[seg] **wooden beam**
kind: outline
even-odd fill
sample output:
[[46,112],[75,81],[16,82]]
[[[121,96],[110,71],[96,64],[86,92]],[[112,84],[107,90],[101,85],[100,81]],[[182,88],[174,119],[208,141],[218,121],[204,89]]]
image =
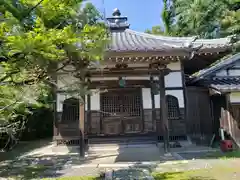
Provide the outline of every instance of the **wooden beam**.
[[[94,81],[90,83],[89,88],[91,89],[100,88],[98,87],[107,88],[111,88],[109,87],[116,88],[120,88],[118,80],[110,80],[108,81]],[[146,87],[150,88],[151,87],[150,82],[149,80],[126,80],[126,84],[125,87],[134,87],[132,86],[139,87]]]
[[158,75],[158,70],[153,70],[145,68],[143,69],[144,68],[139,69],[141,68],[132,69],[134,68],[129,69],[131,68],[127,69],[120,69],[118,70],[114,69],[116,70],[104,69],[103,71],[91,70],[89,73],[91,77],[107,76],[107,77],[124,76],[122,75],[127,76],[135,76],[137,75],[144,76],[152,74],[153,75]]

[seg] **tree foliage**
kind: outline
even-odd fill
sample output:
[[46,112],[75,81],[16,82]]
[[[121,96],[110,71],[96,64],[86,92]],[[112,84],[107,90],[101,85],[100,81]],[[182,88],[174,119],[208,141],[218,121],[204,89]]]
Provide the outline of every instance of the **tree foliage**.
[[[213,38],[224,37],[228,35],[239,34],[240,32],[240,19],[239,0],[184,0],[163,0],[163,4],[164,4],[162,13],[163,27],[157,26],[159,30],[164,29],[164,32],[159,34],[181,36],[192,36],[196,35],[202,38]],[[151,33],[158,34],[159,31],[154,31],[154,27]]]
[[[83,6],[82,0],[1,0],[0,3],[0,119],[4,122],[9,122],[14,119],[19,115],[24,115],[29,113],[29,106],[39,106],[49,94],[49,85],[54,84],[52,77],[56,72],[61,70],[66,66],[70,65],[74,67],[71,73],[79,79],[77,83],[81,87],[86,89],[87,85],[84,78],[88,75],[87,69],[91,63],[102,59],[105,46],[108,41],[108,34],[104,24],[101,21],[101,15],[92,4],[87,4]],[[57,63],[62,65],[56,67]]]
[[150,29],[148,29],[144,32],[151,34],[160,35],[174,35],[175,31],[174,30],[174,5],[172,1],[170,0],[163,0],[163,7],[161,15],[161,18],[163,22],[163,27],[159,25],[153,26],[150,31]]
[[[88,3],[83,9],[81,6],[82,0],[14,0],[16,1],[3,0],[0,4],[1,21],[0,26],[0,39],[1,45],[0,52],[2,72],[0,79],[2,92],[15,85],[20,86],[27,86],[32,89],[32,85],[49,79],[57,70],[50,68],[52,63],[64,62],[66,67],[67,64],[75,65],[75,71],[79,72],[87,67],[90,61],[98,61],[102,59],[104,46],[107,41],[107,32],[102,23],[97,23],[99,15],[92,5]],[[36,91],[33,87],[32,91]]]

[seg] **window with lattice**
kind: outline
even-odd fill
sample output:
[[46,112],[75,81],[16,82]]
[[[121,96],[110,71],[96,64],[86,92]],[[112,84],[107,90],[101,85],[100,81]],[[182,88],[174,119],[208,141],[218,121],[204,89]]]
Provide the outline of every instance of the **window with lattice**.
[[120,111],[121,103],[120,105],[120,100],[119,96],[115,95],[117,94],[103,93],[105,94],[101,94],[101,104],[102,116],[104,117],[108,117],[112,116],[119,115]]
[[166,98],[168,110],[168,118],[171,119],[180,119],[180,111],[178,99],[174,96],[170,95],[167,95]]
[[108,92],[108,93],[101,94],[101,108],[103,117],[108,117],[116,115],[136,116],[140,116],[141,114],[141,102],[140,95],[137,93],[131,92],[127,94],[123,92],[115,93]]
[[62,115],[61,122],[75,122],[79,120],[79,100],[75,98],[71,98],[64,100],[63,105],[63,110]]

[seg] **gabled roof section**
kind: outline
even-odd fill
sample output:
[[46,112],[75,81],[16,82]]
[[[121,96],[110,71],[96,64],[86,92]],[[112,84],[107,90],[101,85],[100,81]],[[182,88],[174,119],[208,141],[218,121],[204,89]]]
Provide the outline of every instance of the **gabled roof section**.
[[216,39],[199,39],[196,37],[172,37],[153,35],[145,33],[134,31],[129,29],[129,25],[127,21],[127,17],[122,17],[120,11],[116,8],[113,13],[113,17],[107,18],[107,24],[111,32],[112,43],[108,44],[107,51],[110,52],[145,52],[149,51],[150,52],[154,51],[163,52],[169,52],[171,53],[178,52],[185,55],[186,54],[193,51],[197,51],[198,53],[219,52],[223,52],[232,46],[233,36],[229,37]]
[[227,58],[223,58],[220,62],[212,66],[200,71],[195,75],[192,76],[193,80],[191,81],[192,83],[197,82],[197,81],[208,77],[220,70],[226,69],[233,65],[233,64],[239,60],[240,62],[240,53],[238,53],[232,56]]

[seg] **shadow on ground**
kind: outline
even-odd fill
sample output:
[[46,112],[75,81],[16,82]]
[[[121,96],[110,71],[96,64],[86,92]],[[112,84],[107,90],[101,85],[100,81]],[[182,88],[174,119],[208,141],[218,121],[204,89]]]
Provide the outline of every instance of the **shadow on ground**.
[[64,175],[58,171],[68,167],[69,165],[73,163],[78,164],[82,164],[78,162],[82,162],[84,161],[80,161],[80,159],[78,155],[50,155],[46,156],[26,156],[7,163],[3,164],[0,165],[0,177],[4,178],[15,177],[19,177],[25,180],[35,178],[58,177]]
[[0,152],[0,163],[1,161],[10,160],[14,160],[15,158],[20,156],[26,153],[36,149],[39,148],[49,145],[52,143],[52,139],[42,139],[42,140],[26,142],[19,142],[12,150],[5,152]]
[[196,175],[194,173],[176,172],[172,172],[158,173],[154,172],[155,167],[146,167],[140,166],[136,164],[137,165],[131,166],[132,167],[112,171],[113,179],[124,180],[132,180],[136,179],[147,180],[217,180],[217,179],[209,177],[206,177],[206,175],[202,176]]

